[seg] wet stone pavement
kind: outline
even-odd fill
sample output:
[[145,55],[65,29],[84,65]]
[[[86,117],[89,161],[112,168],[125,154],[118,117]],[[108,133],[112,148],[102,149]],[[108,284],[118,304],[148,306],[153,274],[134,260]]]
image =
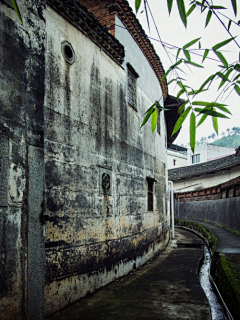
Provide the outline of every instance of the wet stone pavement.
[[[175,234],[175,238],[162,253],[154,258],[145,265],[81,300],[57,313],[46,318],[50,320],[61,320],[66,319],[71,320],[86,319],[103,320],[146,319],[150,320],[154,319],[171,320],[183,319],[206,320],[211,319],[211,314],[209,304],[201,287],[197,273],[198,273],[199,262],[203,255],[203,246],[201,246],[201,240],[194,234],[186,230],[178,229]],[[180,247],[176,244],[180,242]]]

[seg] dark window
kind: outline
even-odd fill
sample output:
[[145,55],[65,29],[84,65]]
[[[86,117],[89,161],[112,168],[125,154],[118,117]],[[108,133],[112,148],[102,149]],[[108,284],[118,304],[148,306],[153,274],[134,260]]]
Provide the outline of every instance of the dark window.
[[128,63],[127,68],[128,66],[128,104],[133,108],[136,110],[137,110],[137,103],[136,90],[136,86],[137,78],[139,77],[138,75],[132,67]]
[[176,163],[176,159],[173,159],[173,164],[175,167]]
[[154,181],[153,179],[149,179],[148,177],[147,181],[148,193],[148,211],[153,211],[153,195],[154,185]]
[[199,163],[200,161],[200,154],[195,154],[197,155],[193,155],[192,158],[192,163],[194,164],[195,163]]

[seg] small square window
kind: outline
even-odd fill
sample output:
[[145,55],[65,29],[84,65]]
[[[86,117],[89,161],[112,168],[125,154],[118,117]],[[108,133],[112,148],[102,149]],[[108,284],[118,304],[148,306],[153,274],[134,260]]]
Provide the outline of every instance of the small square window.
[[200,161],[200,154],[195,154],[197,155],[193,155],[192,158],[192,162],[193,164],[201,162]]
[[153,211],[153,207],[154,191],[154,180],[149,178],[147,178],[147,203],[148,211]]

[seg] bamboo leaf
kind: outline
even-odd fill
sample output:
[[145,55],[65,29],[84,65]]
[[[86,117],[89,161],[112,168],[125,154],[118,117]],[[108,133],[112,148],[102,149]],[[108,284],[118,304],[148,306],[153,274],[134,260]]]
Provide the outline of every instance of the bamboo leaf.
[[141,127],[144,126],[149,119],[152,114],[154,111],[155,110],[157,109],[152,108],[154,109],[149,110],[149,111],[146,115],[141,125]]
[[198,38],[193,40],[188,43],[182,47],[184,48],[182,49],[185,49],[191,46],[197,42],[202,38],[200,37]]
[[222,53],[218,51],[213,50],[215,51],[214,52],[218,57],[226,68],[228,68],[228,63],[226,59]]
[[195,146],[196,140],[196,117],[194,112],[192,112],[190,118],[190,146],[193,153],[194,153]]
[[137,13],[139,9],[141,4],[141,0],[135,0],[135,5],[136,13]]
[[213,46],[212,49],[215,51],[229,43],[234,40],[234,38],[230,38],[230,39],[225,40]]
[[240,87],[236,84],[235,84],[234,88],[238,95],[240,95]]
[[177,99],[181,97],[180,96],[185,92],[185,89],[181,89],[178,93],[177,95]]
[[239,73],[240,71],[240,64],[238,63],[237,62],[234,66],[234,69],[238,71]]
[[[212,119],[213,123],[213,127],[214,127],[216,133],[218,134],[218,118],[213,116]],[[215,110],[216,109],[212,110],[215,111]]]
[[177,0],[177,3],[180,16],[183,23],[186,28],[187,26],[187,17],[185,7],[184,0]]
[[146,115],[149,111],[150,113],[150,109],[151,110],[156,106],[157,102],[157,101],[152,105],[151,105],[147,111],[145,113]]
[[186,61],[185,59],[184,63],[186,64],[190,64],[196,67],[203,68],[203,66],[188,60]]
[[226,7],[215,5],[210,6],[211,9],[216,10],[221,10],[226,9]]
[[22,25],[23,23],[20,11],[17,4],[16,0],[11,0],[12,4],[13,7],[21,23]]
[[174,127],[173,130],[172,135],[174,135],[181,127],[186,118],[189,113],[191,109],[190,105],[181,115],[176,122]]
[[212,75],[210,75],[204,82],[201,86],[199,90],[202,90],[206,85],[207,84],[210,82],[210,85],[216,75],[214,74]]
[[177,62],[178,58],[178,57],[182,49],[180,47],[177,52],[176,59]]
[[188,102],[189,104],[189,100],[187,100],[179,107],[178,112],[178,114],[181,115],[184,110],[185,107]]
[[187,15],[187,17],[193,12],[196,7],[195,3],[194,5],[193,3],[192,5],[189,9],[186,15]]
[[232,1],[232,2],[233,9],[236,17],[237,14],[237,1],[235,0],[230,0]]
[[209,10],[206,18],[205,29],[209,23],[212,16],[212,10]]
[[198,95],[196,94],[201,93],[206,91],[209,89],[201,89],[203,90],[197,89],[199,90],[193,90],[188,92],[188,95]]
[[179,60],[178,60],[175,64],[170,67],[171,70],[175,68],[177,66],[182,63],[182,59],[181,59]]
[[177,79],[175,78],[171,80],[166,84],[170,85],[172,82],[177,81]]
[[211,110],[210,110],[206,108],[202,109],[203,108],[195,108],[194,110],[200,114],[205,114],[216,117],[223,118],[228,118],[227,116],[221,113]]
[[181,81],[177,81],[177,83],[180,87],[181,89],[185,90],[183,83]]
[[192,105],[194,105],[209,106],[210,103],[209,102],[201,101],[194,101],[193,100]]
[[203,59],[202,60],[202,64],[204,61],[207,57],[210,50],[208,49],[207,48],[204,52]]
[[207,114],[203,114],[199,122],[198,123],[197,127],[199,127],[206,119],[208,115]]
[[193,100],[192,105],[197,105],[204,106],[209,108],[218,107],[223,107],[227,106],[226,104],[222,104],[217,102],[213,102],[201,101],[194,101]]
[[171,66],[163,76],[160,81],[161,83],[165,80],[167,76],[172,70]]
[[156,128],[158,117],[158,111],[159,110],[155,109],[152,114],[152,122],[151,124],[152,132],[153,134]]
[[173,1],[174,0],[167,0],[168,7],[169,15],[171,14],[172,7]]
[[232,20],[229,20],[228,27],[228,31],[230,31],[231,23],[232,25]]
[[216,109],[217,108],[227,113],[231,114],[231,113],[224,105],[220,106],[222,105],[216,105]]
[[225,76],[224,74],[224,80],[223,78],[220,84],[218,89],[220,89],[226,82],[230,82],[230,80],[228,78],[231,73],[233,70],[233,68],[230,68],[227,72]]

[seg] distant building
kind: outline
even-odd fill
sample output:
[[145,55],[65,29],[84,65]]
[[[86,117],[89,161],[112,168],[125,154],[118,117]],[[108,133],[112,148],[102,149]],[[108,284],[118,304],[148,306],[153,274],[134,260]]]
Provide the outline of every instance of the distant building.
[[183,167],[199,163],[207,162],[231,155],[235,153],[235,149],[228,147],[218,146],[211,144],[196,145],[194,153],[188,148],[176,145],[177,144],[173,144],[168,147],[167,154],[167,158],[168,170],[176,168]]
[[189,151],[188,156],[188,163],[189,165],[199,163],[205,162],[213,160],[227,156],[235,153],[235,149],[234,148],[219,146],[211,144],[205,144],[201,145],[196,145],[194,155],[191,150]]
[[179,168],[168,170],[169,180],[173,181],[174,186],[174,190],[176,193],[183,192],[191,192],[204,189],[205,188],[210,188],[236,178],[240,176],[240,158],[234,154],[232,155],[203,163],[193,165],[186,167]]
[[172,169],[168,171],[169,180],[173,181],[173,185],[175,197],[175,217],[189,219],[205,220],[225,226],[240,231],[240,158],[237,153],[236,154],[224,157],[214,160],[181,168]]
[[184,167],[188,165],[188,157],[189,149],[185,147],[180,146],[173,144],[168,148],[167,153],[167,161],[168,169],[171,169],[180,167]]

